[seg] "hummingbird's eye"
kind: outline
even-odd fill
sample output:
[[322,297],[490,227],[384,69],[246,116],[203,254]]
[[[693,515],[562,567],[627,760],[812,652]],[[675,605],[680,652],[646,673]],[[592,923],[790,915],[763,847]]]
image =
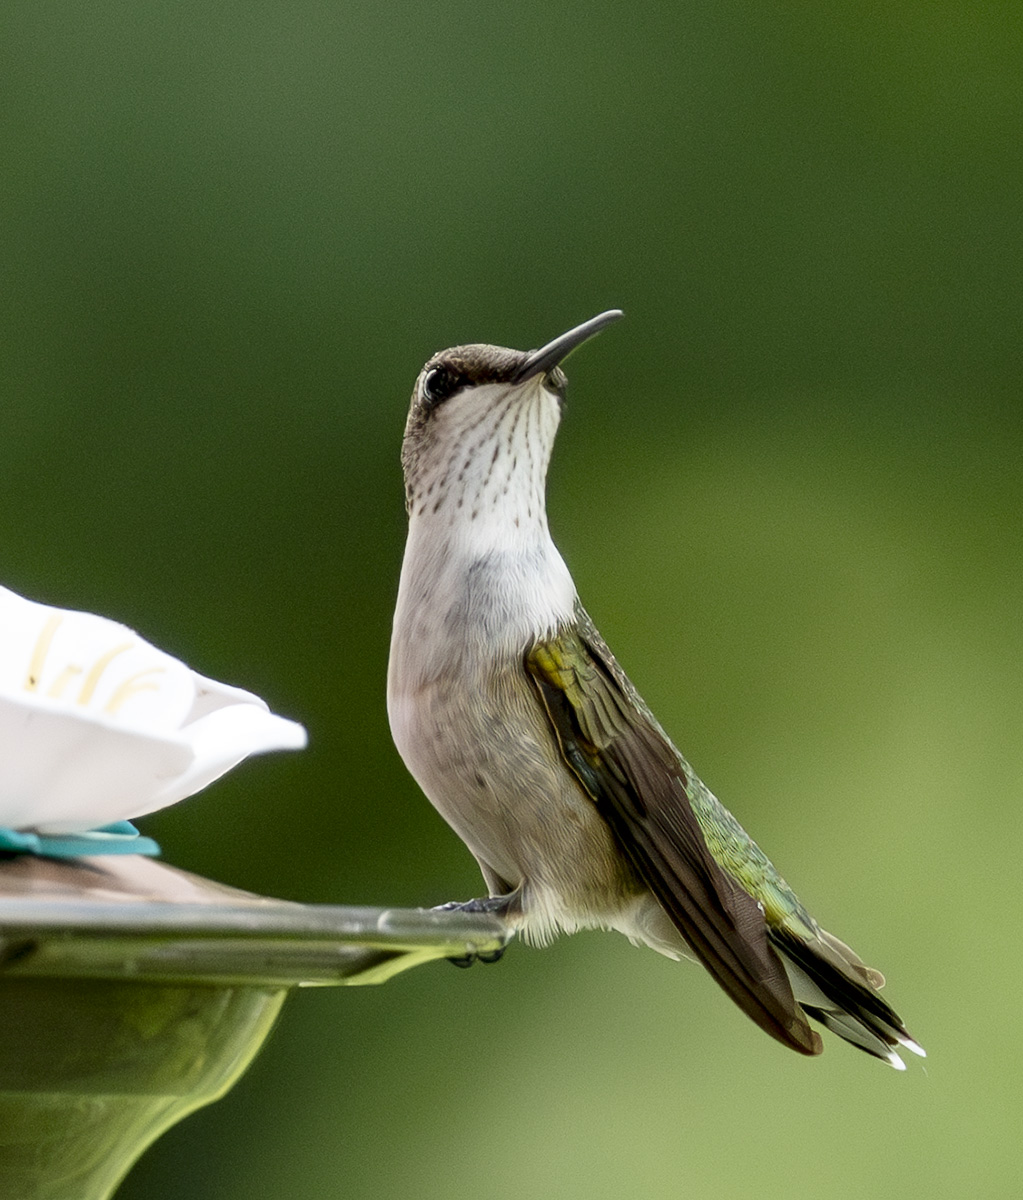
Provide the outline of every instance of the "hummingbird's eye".
[[427,373],[423,382],[423,390],[424,398],[432,405],[436,406],[453,395],[460,385],[460,378],[446,366],[436,366]]

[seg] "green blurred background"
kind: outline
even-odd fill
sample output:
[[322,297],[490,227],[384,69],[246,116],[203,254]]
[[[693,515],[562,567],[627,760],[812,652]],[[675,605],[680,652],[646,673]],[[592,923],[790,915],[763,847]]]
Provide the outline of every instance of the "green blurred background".
[[259,892],[310,901],[418,905],[478,894],[476,866],[407,777],[387,734],[383,676],[405,527],[398,453],[408,395],[421,362],[438,347],[479,339],[528,348],[611,305],[628,316],[571,361],[572,388],[550,487],[551,524],[592,614],[662,721],[826,924],[889,974],[889,996],[932,1055],[901,1077],[830,1038],[823,1060],[799,1060],[756,1031],[698,968],[673,965],[610,935],[584,934],[541,952],[518,946],[495,968],[424,967],[381,988],[298,994],[268,1047],[231,1096],[170,1132],[135,1168],[121,1200],[582,1198],[1004,1197],[1019,1195],[1021,658],[1022,16],[1018,4],[663,2],[545,4],[8,0],[1,13],[0,580],[33,598],[117,616],[206,673],[250,687],[310,729],[308,752],[253,762],[193,800],[146,822],[172,863]]

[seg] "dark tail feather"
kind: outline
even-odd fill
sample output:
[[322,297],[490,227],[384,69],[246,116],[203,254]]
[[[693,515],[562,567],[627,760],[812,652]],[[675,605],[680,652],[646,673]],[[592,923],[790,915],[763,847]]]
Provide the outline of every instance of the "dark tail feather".
[[783,927],[769,927],[769,937],[786,962],[796,998],[806,1013],[851,1044],[901,1070],[905,1067],[895,1048],[900,1046],[922,1056],[926,1053],[907,1031],[901,1019],[878,993],[885,980],[880,973],[864,965],[850,948],[822,930],[810,941]]

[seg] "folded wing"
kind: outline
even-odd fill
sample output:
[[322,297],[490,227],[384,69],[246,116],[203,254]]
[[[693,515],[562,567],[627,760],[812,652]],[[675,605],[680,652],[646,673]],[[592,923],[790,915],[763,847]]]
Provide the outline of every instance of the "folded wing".
[[784,1044],[804,1054],[820,1054],[822,1044],[797,1003],[783,963],[770,942],[762,908],[714,859],[693,811],[684,764],[584,614],[582,622],[532,646],[524,661],[565,761],[613,833],[621,849],[693,951],[733,1000],[763,1029]]

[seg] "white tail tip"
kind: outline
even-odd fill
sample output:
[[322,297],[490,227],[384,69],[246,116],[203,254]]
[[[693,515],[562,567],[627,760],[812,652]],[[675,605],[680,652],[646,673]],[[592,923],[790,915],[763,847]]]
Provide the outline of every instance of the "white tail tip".
[[900,1045],[910,1052],[922,1058],[926,1058],[927,1054],[926,1050],[911,1038],[899,1036],[898,1040]]

